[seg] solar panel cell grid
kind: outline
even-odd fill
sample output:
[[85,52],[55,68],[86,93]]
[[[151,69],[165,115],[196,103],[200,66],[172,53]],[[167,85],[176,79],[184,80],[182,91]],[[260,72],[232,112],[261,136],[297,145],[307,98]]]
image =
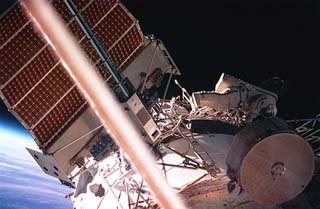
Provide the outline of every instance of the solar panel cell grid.
[[134,22],[125,11],[120,7],[122,6],[118,5],[108,14],[108,16],[101,21],[94,29],[95,33],[97,37],[103,44],[106,50],[107,50],[123,35]]
[[68,25],[70,26],[68,26],[71,31],[76,38],[78,40],[79,40],[85,36],[85,35],[81,28],[75,19]]
[[0,19],[0,47],[24,25],[28,22],[28,18],[24,15],[24,12],[21,5],[19,4],[17,4],[14,8],[7,13],[4,17]]
[[132,54],[131,56],[127,58],[124,62],[123,61],[120,67],[119,65],[119,69],[122,71],[140,54],[140,52],[142,52],[144,48],[144,46],[142,43]]
[[2,85],[20,69],[24,65],[41,49],[44,45],[43,39],[35,33],[33,28],[29,23],[24,29],[7,44],[1,49],[0,58],[0,66],[1,64],[0,73],[0,85]]
[[52,4],[56,9],[61,16],[64,20],[65,22],[69,22],[73,16],[71,12],[69,10],[67,6],[64,2],[64,0],[53,0],[52,3]]
[[107,68],[105,64],[101,59],[98,63],[97,62],[96,68],[103,79],[104,80],[105,80],[109,79],[111,75]]
[[88,39],[84,39],[83,41],[82,39],[80,46],[81,44],[81,48],[86,52],[87,59],[88,58],[93,62],[91,63],[95,63],[99,58],[99,56],[95,49],[93,48],[89,40]]
[[79,10],[82,10],[85,6],[89,5],[87,4],[91,2],[94,0],[75,0],[73,1]]
[[48,114],[46,118],[42,121],[33,129],[33,133],[36,138],[40,144],[39,143],[40,147],[45,147],[46,145],[53,136],[58,133],[59,129],[65,125],[72,117],[76,111],[77,111],[84,105],[85,101],[83,97],[75,87],[52,111]]
[[107,13],[117,2],[117,0],[94,0],[82,13],[88,24],[92,27]]
[[142,38],[137,27],[135,26],[114,46],[109,52],[110,55],[116,66],[120,66],[123,62],[125,62],[128,57],[140,46],[142,42]]
[[44,75],[49,72],[49,71],[58,61],[54,53],[51,48],[48,46],[27,65],[23,71],[22,71],[13,79],[6,85],[2,91],[8,102],[11,106],[15,105],[26,93],[31,90],[33,86],[37,84]]
[[34,90],[18,104],[15,110],[21,118],[30,127],[36,124],[41,118],[43,116],[50,110],[50,108],[54,106],[57,102],[73,85],[72,81],[65,70],[62,65],[58,65],[55,69],[47,75],[40,84],[36,86]]

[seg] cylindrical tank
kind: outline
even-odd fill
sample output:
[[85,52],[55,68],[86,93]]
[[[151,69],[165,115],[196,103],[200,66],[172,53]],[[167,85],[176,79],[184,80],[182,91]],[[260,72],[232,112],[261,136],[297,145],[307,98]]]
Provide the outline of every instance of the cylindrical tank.
[[227,158],[228,169],[227,173],[231,179],[239,182],[247,193],[259,204],[266,205],[280,204],[288,201],[292,199],[302,192],[311,180],[314,170],[314,154],[309,144],[300,136],[295,132],[280,118],[259,118],[236,134]]

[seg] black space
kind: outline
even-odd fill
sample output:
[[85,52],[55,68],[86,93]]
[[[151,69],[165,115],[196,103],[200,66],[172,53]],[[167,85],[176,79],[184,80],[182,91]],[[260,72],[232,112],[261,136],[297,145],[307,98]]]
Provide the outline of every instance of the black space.
[[320,112],[319,78],[320,60],[320,1],[264,0],[255,1],[237,0],[213,1],[176,1],[164,0],[160,1],[127,0],[122,1],[139,21],[144,34],[154,34],[164,42],[182,73],[178,79],[183,86],[190,91],[207,90],[212,90],[221,72],[226,72],[254,84],[258,84],[271,77],[277,76],[287,81],[288,89],[285,95],[278,102],[279,115],[285,118],[292,118],[311,117]]
[[[291,0],[267,0],[249,1],[245,0],[205,1],[195,1],[163,0],[159,1],[143,0],[124,0],[123,2],[134,16],[138,19],[144,34],[154,34],[163,41],[183,74],[177,79],[189,92],[203,90],[212,90],[221,72],[226,72],[250,83],[258,84],[271,77],[277,76],[287,81],[288,89],[285,95],[280,98],[278,105],[279,115],[285,119],[312,117],[320,112],[319,80],[320,58],[320,1],[316,0],[295,1]],[[172,82],[169,95],[175,95],[179,92]],[[4,112],[5,106],[0,102],[0,114],[8,116]]]

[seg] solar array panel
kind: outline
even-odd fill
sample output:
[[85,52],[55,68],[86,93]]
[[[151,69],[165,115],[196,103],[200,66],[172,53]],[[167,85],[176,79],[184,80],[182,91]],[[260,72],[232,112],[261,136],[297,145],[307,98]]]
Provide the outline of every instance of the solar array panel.
[[[31,133],[39,146],[44,150],[48,149],[86,108],[87,102],[65,70],[61,62],[56,58],[53,50],[37,31],[33,24],[26,17],[20,4],[18,3],[0,19],[0,91],[3,99],[8,107],[21,122]],[[107,53],[115,66],[121,71],[131,62],[144,47],[144,40],[143,35],[134,17],[116,0],[76,0],[74,2]],[[107,69],[106,63],[102,61],[71,12],[63,0],[52,0],[51,2],[63,19],[70,30],[78,41],[80,45],[99,73],[106,82],[113,80]]]
[[15,106],[41,79],[58,63],[58,59],[55,56],[54,52],[48,47],[44,47],[44,50],[41,51],[38,56],[37,56],[25,67],[23,71],[13,78],[2,90],[2,91],[10,106]]
[[57,11],[63,19],[65,22],[69,22],[73,17],[72,13],[70,11],[67,6],[64,2],[64,0],[54,0],[51,2],[53,6]]
[[2,32],[0,38],[0,45],[1,47],[16,33],[28,22],[29,22],[27,17],[25,16],[21,5],[17,3],[16,4],[5,16],[1,18],[0,31],[5,31],[5,33]]
[[[91,27],[92,28],[97,24],[95,23],[99,23],[99,21],[103,20],[105,16],[107,16],[111,11],[112,13],[112,8],[116,6],[117,4],[117,0],[99,1],[95,0],[96,1],[89,1],[89,3],[85,9],[82,12],[83,17],[85,18],[87,22]],[[78,3],[80,2],[75,2],[76,6],[77,4],[78,10],[81,6],[82,5]]]
[[102,42],[105,48],[109,50],[116,41],[129,29],[132,24],[134,24],[133,20],[127,15],[121,7],[120,5],[116,5],[108,15],[108,18],[104,18],[94,29],[95,32],[97,36]]
[[64,69],[60,63],[36,86],[35,86],[34,90],[29,93],[28,96],[23,99],[15,108],[16,112],[25,123],[30,127],[33,128],[42,117],[44,115],[49,111],[52,106],[56,104],[61,97],[74,85],[71,79],[67,73]]
[[73,88],[54,108],[52,111],[48,112],[48,115],[42,120],[40,122],[32,131],[33,135],[42,146],[46,146],[50,143],[52,143],[53,138],[61,135],[63,130],[67,129],[68,122],[72,122],[74,118],[75,119],[74,115],[83,111],[82,107],[86,106],[86,101],[77,88]]
[[125,68],[129,62],[130,60],[131,62],[133,57],[134,59],[138,53],[143,49],[143,43],[140,36],[138,27],[134,27],[118,42],[117,42],[115,46],[111,49],[109,51],[110,56],[114,62],[114,63],[117,67],[118,65],[120,69],[125,69]]
[[[1,86],[7,83],[10,78],[14,77],[16,73],[20,72],[24,65],[26,65],[39,50],[44,46],[43,42],[44,40],[38,35],[34,31],[32,24],[29,23],[15,36],[5,45],[1,48],[0,59],[0,66],[1,64],[0,73],[0,84]],[[6,31],[1,31],[2,33]]]

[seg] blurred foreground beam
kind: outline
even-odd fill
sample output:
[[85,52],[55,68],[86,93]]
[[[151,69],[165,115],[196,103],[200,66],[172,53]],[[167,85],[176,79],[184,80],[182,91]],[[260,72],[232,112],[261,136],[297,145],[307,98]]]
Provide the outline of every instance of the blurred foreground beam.
[[87,59],[74,38],[64,25],[63,22],[55,11],[46,0],[22,0],[22,3],[29,16],[41,30],[42,34],[52,46],[58,56],[62,61],[68,72],[86,97],[92,107],[104,125],[106,129],[110,131],[112,135],[119,145],[130,158],[141,175],[152,191],[161,206],[166,209],[187,209],[182,202],[169,186],[157,167],[153,157],[148,150],[139,133],[132,122],[128,117],[114,96],[109,88],[105,86],[102,80],[97,74],[91,63]]

